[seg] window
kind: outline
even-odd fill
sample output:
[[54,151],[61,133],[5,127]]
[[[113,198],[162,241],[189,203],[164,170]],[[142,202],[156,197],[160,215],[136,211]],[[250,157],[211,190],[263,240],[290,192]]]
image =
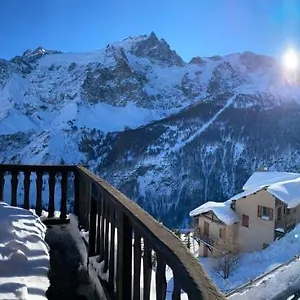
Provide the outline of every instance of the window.
[[273,220],[273,209],[271,208],[266,207],[262,206],[258,206],[258,211],[257,215],[258,217],[263,219],[266,220]]
[[219,237],[221,238],[225,238],[225,228],[220,228],[219,231]]
[[269,208],[265,207],[262,207],[262,217],[269,217]]
[[249,216],[248,215],[244,215],[243,213],[242,218],[242,226],[247,227],[249,227]]

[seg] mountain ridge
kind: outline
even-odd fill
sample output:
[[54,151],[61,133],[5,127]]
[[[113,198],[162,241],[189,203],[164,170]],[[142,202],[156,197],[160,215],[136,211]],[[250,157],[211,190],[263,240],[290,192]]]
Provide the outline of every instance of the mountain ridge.
[[170,227],[186,226],[188,221],[188,211],[208,200],[225,200],[240,189],[246,179],[255,169],[266,165],[272,169],[294,170],[299,168],[298,135],[300,116],[300,90],[298,82],[293,80],[275,59],[249,52],[208,58],[194,57],[188,64],[163,40],[152,34],[138,37],[131,37],[120,42],[109,44],[105,49],[81,54],[60,52],[39,47],[9,61],[0,60],[0,162],[31,163],[83,163],[102,176]]

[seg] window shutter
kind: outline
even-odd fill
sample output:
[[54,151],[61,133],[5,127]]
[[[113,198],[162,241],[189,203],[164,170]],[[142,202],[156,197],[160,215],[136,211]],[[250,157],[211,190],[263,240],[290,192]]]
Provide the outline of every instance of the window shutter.
[[269,210],[269,220],[273,220],[273,210],[271,207]]
[[258,217],[262,217],[262,206],[259,206],[258,204],[258,210],[257,215]]

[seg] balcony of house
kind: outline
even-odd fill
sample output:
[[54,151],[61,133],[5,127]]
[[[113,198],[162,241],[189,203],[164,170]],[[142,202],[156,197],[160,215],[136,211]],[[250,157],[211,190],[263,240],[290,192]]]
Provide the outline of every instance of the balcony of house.
[[206,233],[198,227],[198,228],[195,229],[194,234],[194,238],[199,242],[201,242],[208,246],[208,247],[213,248],[216,241]]
[[[100,286],[104,294],[97,293],[97,298],[116,299],[150,299],[154,296],[157,300],[170,299],[179,300],[182,296],[194,300],[212,300],[225,299],[207,277],[202,267],[185,246],[174,234],[153,218],[144,210],[102,179],[82,166],[64,165],[0,165],[0,201],[4,201],[12,206],[20,206],[27,210],[33,209],[46,225],[53,227],[63,223],[66,229],[72,216],[76,216],[78,223],[78,233],[85,232],[85,250],[87,258],[86,266],[91,279],[95,281],[95,286]],[[197,236],[211,246],[215,241],[199,232]],[[172,276],[167,280],[166,271],[171,271]]]
[[286,205],[280,201],[276,199],[275,206],[276,215],[275,224],[275,238],[280,237],[281,237],[294,228],[296,224],[296,215],[294,209],[288,209]]

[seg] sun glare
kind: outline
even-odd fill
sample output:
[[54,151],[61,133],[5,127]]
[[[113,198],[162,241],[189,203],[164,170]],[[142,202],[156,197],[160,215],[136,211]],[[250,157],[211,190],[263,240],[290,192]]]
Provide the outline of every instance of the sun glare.
[[286,68],[293,70],[297,68],[299,60],[298,61],[298,56],[294,49],[290,49],[284,54],[283,61],[283,62]]

